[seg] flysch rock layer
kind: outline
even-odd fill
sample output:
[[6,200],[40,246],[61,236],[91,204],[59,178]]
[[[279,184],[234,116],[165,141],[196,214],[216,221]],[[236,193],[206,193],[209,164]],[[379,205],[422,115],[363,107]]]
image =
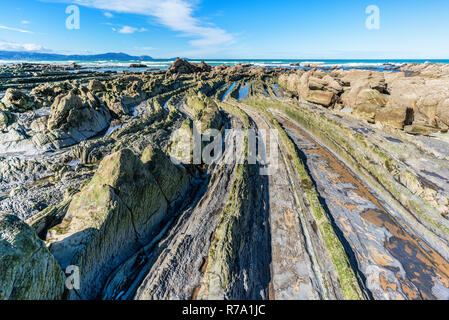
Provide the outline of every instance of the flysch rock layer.
[[[0,214],[0,299],[182,299],[375,299],[384,300],[449,299],[449,282],[449,68],[443,64],[408,64],[379,71],[367,68],[347,70],[309,65],[270,69],[249,65],[215,66],[177,59],[168,71],[92,72],[77,67],[24,64],[0,67]],[[239,161],[229,161],[235,150],[226,148],[212,163],[191,161],[212,139],[198,139],[198,133],[221,132],[223,145],[246,146],[252,140],[227,129],[251,129],[258,133],[258,152],[271,154],[273,143],[259,138],[270,129],[278,132],[278,162],[249,162],[255,156],[245,148]],[[80,272],[80,288],[64,288],[66,267],[77,266]]]
[[11,215],[0,214],[0,300],[57,300],[62,299],[64,290],[65,280],[65,276],[59,264],[33,229],[16,217]]

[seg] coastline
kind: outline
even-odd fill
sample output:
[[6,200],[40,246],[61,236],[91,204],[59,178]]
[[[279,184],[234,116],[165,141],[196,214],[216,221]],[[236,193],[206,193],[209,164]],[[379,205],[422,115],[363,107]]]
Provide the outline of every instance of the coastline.
[[[449,142],[449,64],[424,64],[382,65],[389,69],[380,72],[369,67],[338,68],[306,63],[302,66],[270,67],[242,64],[213,66],[203,62],[195,64],[179,58],[166,70],[132,68],[118,72],[85,69],[77,64],[18,64],[0,68],[0,85],[8,88],[0,104],[0,209],[8,215],[7,225],[17,223],[18,217],[40,245],[48,247],[48,259],[55,262],[55,274],[73,264],[84,270],[80,292],[68,292],[67,299],[213,299],[318,299],[400,299],[443,299],[449,296]],[[230,163],[174,164],[170,158],[187,146],[172,136],[179,129],[187,130],[185,136],[194,136],[194,122],[226,134],[225,140],[235,138],[224,129],[254,128],[261,136],[262,130],[273,129],[280,134],[279,158],[274,175],[257,174],[267,164]],[[297,291],[295,279],[305,276],[304,285]],[[58,286],[54,298],[63,299]],[[248,282],[254,290],[243,291]],[[272,261],[273,269],[265,262]]]
[[[250,64],[257,67],[262,67],[275,68],[279,67],[292,68],[306,67],[308,65],[318,66],[324,68],[382,68],[386,70],[401,66],[405,64],[449,64],[449,59],[187,59],[189,62],[198,64],[202,61],[214,67],[221,65],[231,66],[239,64],[246,65]],[[10,65],[24,63],[48,65],[65,65],[76,64],[87,70],[116,71],[132,70],[129,65],[138,64],[142,64],[148,67],[143,69],[150,69],[167,70],[176,59],[154,59],[150,60],[92,60],[92,61],[78,60],[0,60],[0,67]]]
[[[31,88],[37,83],[54,82],[81,79],[87,80],[98,78],[107,77],[124,73],[151,73],[166,72],[176,59],[154,59],[149,61],[142,60],[112,61],[54,61],[10,60],[0,60],[0,99],[8,87],[16,87],[24,89]],[[418,66],[419,70],[430,65],[439,66],[449,65],[449,60],[362,60],[310,60],[305,59],[301,61],[276,59],[270,60],[246,59],[241,60],[233,59],[215,59],[201,60],[193,59],[188,61],[193,64],[205,63],[213,68],[242,67],[246,69],[251,68],[262,68],[274,72],[280,72],[321,70],[326,73],[337,70],[366,70],[380,72],[401,72],[412,73],[408,69]]]

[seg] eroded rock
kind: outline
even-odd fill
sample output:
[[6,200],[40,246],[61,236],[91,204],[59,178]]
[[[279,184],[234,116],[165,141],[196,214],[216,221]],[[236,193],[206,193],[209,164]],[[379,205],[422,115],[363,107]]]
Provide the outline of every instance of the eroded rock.
[[48,130],[52,131],[50,138],[59,147],[69,146],[89,138],[106,129],[109,125],[111,117],[107,110],[104,108],[99,100],[89,92],[85,92],[82,90],[75,89],[66,95],[62,95],[58,96],[52,106],[51,116],[48,120]]
[[129,150],[122,150],[107,157],[102,161],[95,175],[87,186],[73,198],[67,213],[61,224],[51,229],[47,236],[47,242],[51,251],[64,268],[69,265],[78,265],[81,273],[81,289],[77,295],[70,294],[69,299],[91,299],[97,297],[108,275],[119,265],[128,259],[152,238],[166,219],[167,202],[157,182],[151,173],[138,158]]
[[34,102],[32,98],[24,93],[17,89],[10,88],[6,92],[4,96],[1,101],[0,108],[2,105],[5,110],[13,112],[25,112],[33,108]]
[[61,299],[64,291],[65,276],[56,260],[48,250],[43,241],[39,239],[34,230],[15,216],[0,214],[0,300],[56,300]]
[[168,201],[170,203],[176,200],[185,193],[188,186],[189,186],[190,180],[189,176],[186,170],[183,166],[178,166],[173,163],[168,156],[164,154],[161,150],[150,146],[144,150],[141,160],[152,174],[161,188],[162,192]]

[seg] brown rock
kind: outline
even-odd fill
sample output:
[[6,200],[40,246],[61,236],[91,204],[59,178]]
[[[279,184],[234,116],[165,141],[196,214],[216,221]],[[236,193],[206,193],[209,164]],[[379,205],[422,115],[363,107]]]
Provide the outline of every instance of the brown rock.
[[378,91],[373,89],[362,89],[358,94],[356,100],[356,105],[363,104],[373,104],[382,107],[386,105],[388,100],[386,95],[382,94]]
[[375,116],[375,122],[385,124],[398,129],[403,129],[405,124],[411,123],[413,119],[413,110],[409,108],[399,107],[394,108],[390,107],[382,108],[377,109]]
[[369,122],[373,123],[375,119],[376,113],[379,106],[374,104],[370,104],[366,103],[368,104],[363,104],[357,105],[354,109],[353,114],[358,116],[363,119],[368,121]]
[[306,99],[309,102],[321,105],[327,107],[329,107],[332,103],[334,98],[334,94],[332,92],[317,90],[310,90],[308,95]]
[[415,135],[428,135],[436,133],[440,131],[440,129],[433,127],[422,125],[413,124],[413,125],[406,126],[404,127],[404,131],[410,134]]
[[184,59],[177,58],[170,67],[167,72],[168,75],[177,74],[190,74],[200,72],[209,72],[213,69],[203,61],[198,65],[191,63]]

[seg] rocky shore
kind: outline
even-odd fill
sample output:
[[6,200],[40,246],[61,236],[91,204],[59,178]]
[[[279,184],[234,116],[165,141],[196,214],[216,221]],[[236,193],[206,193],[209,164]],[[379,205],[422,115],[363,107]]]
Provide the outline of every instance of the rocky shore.
[[[147,70],[104,72],[84,70],[76,65],[61,66],[26,64],[3,66],[0,71],[0,299],[292,299],[449,299],[449,65],[440,64],[407,64],[384,71],[336,68],[328,71],[314,66],[287,68],[265,68],[248,65],[216,66],[177,59],[167,71]],[[172,158],[180,143],[171,135],[181,128],[194,137],[193,121],[201,123],[203,129],[252,129],[259,133],[274,128],[279,134],[279,162],[270,176],[258,174],[266,165],[249,163],[247,150],[243,162],[227,162],[228,150],[213,164],[176,164]],[[76,289],[64,286],[69,266],[78,267],[81,281]],[[236,137],[224,135],[224,143]]]

